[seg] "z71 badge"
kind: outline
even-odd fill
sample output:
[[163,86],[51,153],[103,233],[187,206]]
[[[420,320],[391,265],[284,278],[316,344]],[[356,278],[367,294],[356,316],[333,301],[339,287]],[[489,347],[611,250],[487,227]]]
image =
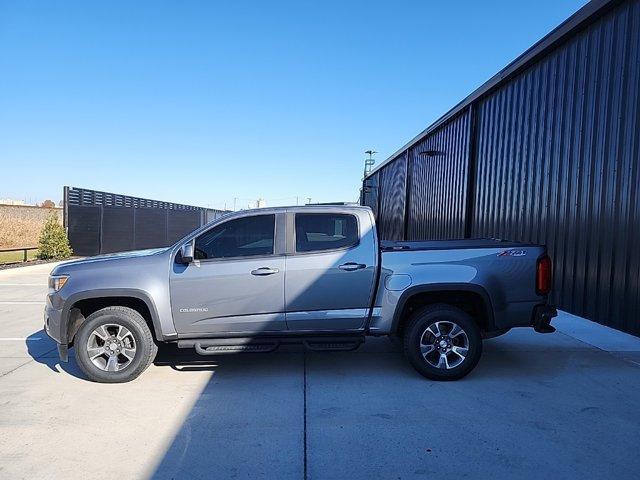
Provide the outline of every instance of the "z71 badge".
[[519,257],[526,256],[526,251],[524,250],[512,249],[508,250],[505,250],[497,254],[498,257]]

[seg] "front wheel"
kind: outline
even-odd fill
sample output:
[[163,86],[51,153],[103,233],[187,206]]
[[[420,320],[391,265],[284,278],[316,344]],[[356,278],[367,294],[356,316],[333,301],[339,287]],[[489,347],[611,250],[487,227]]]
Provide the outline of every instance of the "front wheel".
[[441,304],[427,307],[415,313],[410,320],[405,332],[403,346],[406,357],[418,372],[427,378],[434,380],[455,380],[464,377],[478,364],[482,351],[482,339],[480,330],[473,318],[463,311],[453,306]]
[[153,361],[157,352],[157,347],[153,340],[152,334],[144,318],[136,311],[131,308],[116,306],[101,309],[88,316],[86,320],[80,327],[74,340],[77,363],[85,375],[92,381],[103,383],[119,383],[131,381],[140,375]]

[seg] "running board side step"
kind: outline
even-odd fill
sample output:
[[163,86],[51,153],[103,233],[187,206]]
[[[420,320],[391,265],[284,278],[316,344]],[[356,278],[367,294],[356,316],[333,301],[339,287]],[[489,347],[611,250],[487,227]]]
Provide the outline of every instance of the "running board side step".
[[176,343],[179,348],[194,348],[199,355],[219,355],[241,353],[266,353],[274,351],[284,344],[300,344],[310,351],[351,351],[357,349],[365,340],[365,336],[353,336],[339,337],[334,336],[300,337],[293,336],[281,337],[226,338],[215,338],[180,340]]
[[365,341],[362,339],[352,339],[349,341],[339,342],[341,341],[328,341],[320,339],[315,340],[307,340],[303,341],[304,346],[309,350],[318,352],[321,351],[352,351],[357,349]]
[[213,345],[204,347],[199,343],[195,343],[195,351],[200,355],[219,355],[245,352],[256,353],[266,353],[271,352],[277,349],[279,345],[277,344],[263,344],[231,345]]

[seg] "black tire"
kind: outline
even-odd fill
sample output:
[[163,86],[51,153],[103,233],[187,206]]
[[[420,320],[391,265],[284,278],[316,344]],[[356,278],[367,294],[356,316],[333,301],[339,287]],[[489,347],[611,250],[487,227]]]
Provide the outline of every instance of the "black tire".
[[394,347],[401,350],[403,349],[403,340],[400,336],[396,335],[391,335],[387,337],[389,341],[393,346]]
[[[461,379],[474,369],[482,355],[482,338],[480,330],[473,318],[463,311],[455,307],[444,304],[436,304],[424,308],[416,312],[410,319],[404,332],[403,347],[405,355],[414,368],[423,376],[432,380],[444,381]],[[458,334],[455,338],[449,338],[446,331],[439,337],[426,330],[437,322],[445,322],[439,326],[444,330],[452,323],[457,324],[467,337]],[[438,349],[443,348],[443,350],[433,350],[424,356],[421,347],[426,351],[432,347]],[[468,345],[466,354],[461,361],[462,356],[457,353],[464,351],[463,345]],[[437,338],[442,338],[449,346],[442,347]],[[444,364],[440,368],[432,364],[437,362]],[[443,353],[447,360],[439,359]],[[456,351],[451,351],[454,346]],[[432,330],[439,330],[433,327]]]
[[[74,339],[75,358],[80,368],[90,381],[102,383],[121,383],[128,382],[138,377],[153,361],[157,353],[157,346],[154,341],[153,336],[145,320],[140,313],[128,307],[116,306],[110,306],[97,311],[87,317],[86,321],[82,323]],[[102,326],[114,324],[127,328],[134,339],[135,355],[130,355],[134,358],[119,371],[104,371],[92,362],[88,352],[88,343],[90,335]],[[124,356],[125,363],[128,360]],[[109,357],[105,355],[105,360]]]

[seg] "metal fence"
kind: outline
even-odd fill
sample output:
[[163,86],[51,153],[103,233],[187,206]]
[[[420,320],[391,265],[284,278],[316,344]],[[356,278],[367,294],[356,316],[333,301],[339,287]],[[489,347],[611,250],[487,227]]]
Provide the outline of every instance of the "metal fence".
[[64,187],[64,222],[74,254],[84,256],[166,246],[170,245],[194,229],[226,213],[224,211],[128,196],[74,187]]
[[555,280],[553,301],[563,309],[640,336],[640,201],[640,0],[593,0],[371,173],[364,181],[362,201],[376,210],[382,238],[411,240],[474,237],[492,237],[547,244],[554,260]]

